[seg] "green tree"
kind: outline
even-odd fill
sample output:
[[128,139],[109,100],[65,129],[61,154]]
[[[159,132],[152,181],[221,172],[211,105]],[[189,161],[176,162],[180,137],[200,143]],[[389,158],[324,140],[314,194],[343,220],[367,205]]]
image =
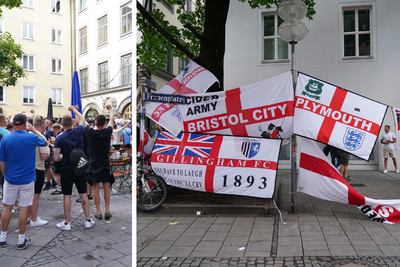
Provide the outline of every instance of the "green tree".
[[[0,35],[0,79],[4,85],[9,86],[15,86],[19,78],[26,77],[23,67],[18,64],[17,61],[18,59],[22,59],[23,53],[21,44],[16,44],[10,33],[6,32]],[[22,6],[22,0],[0,0],[0,7],[5,7],[10,9]],[[2,14],[2,10],[0,8],[0,18]]]
[[[184,28],[179,28],[171,24],[165,19],[165,15],[154,4],[151,8],[146,0],[144,6],[137,0],[137,23],[138,29],[142,34],[142,38],[141,42],[137,44],[137,65],[146,64],[151,72],[155,73],[158,68],[164,69],[167,66],[168,60],[165,52],[172,50],[173,57],[180,57],[183,61],[186,55],[200,65],[211,71],[219,79],[221,87],[215,84],[208,90],[209,92],[223,90],[224,63],[225,47],[225,35],[226,21],[228,14],[230,0],[190,0],[197,8],[188,12],[185,9],[187,4],[187,0],[164,0],[168,5],[174,5],[175,11],[178,15],[178,19],[182,24]],[[248,3],[251,8],[265,7],[269,8],[273,5],[278,5],[281,0],[239,0],[239,1]],[[315,13],[314,6],[314,0],[303,0],[308,8],[307,18],[311,19]],[[153,0],[160,3],[162,0]]]

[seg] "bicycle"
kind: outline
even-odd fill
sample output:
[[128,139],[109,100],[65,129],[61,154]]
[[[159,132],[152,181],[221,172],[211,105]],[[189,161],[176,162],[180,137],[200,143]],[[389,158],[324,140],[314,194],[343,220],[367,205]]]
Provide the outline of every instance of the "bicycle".
[[168,188],[166,183],[164,179],[160,176],[154,174],[150,167],[150,174],[147,174],[143,168],[143,164],[139,163],[147,161],[150,166],[149,157],[145,158],[140,158],[139,156],[137,167],[137,194],[136,201],[138,209],[146,212],[153,211],[161,207],[166,200],[168,195]]

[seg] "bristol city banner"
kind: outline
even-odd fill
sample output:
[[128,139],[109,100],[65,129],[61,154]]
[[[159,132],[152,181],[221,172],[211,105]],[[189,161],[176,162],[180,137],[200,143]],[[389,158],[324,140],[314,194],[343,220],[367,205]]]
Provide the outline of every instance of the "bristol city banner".
[[180,133],[176,138],[168,132],[160,132],[151,156],[151,165],[156,174],[162,176],[169,185],[187,189],[213,193],[249,196],[263,198],[272,198],[274,193],[278,158],[281,144],[281,140],[243,137],[212,135],[193,133]]
[[338,87],[309,76],[300,73],[298,77],[296,89],[295,108],[294,123],[293,130],[295,134],[316,140],[329,145],[336,147],[356,156],[368,161],[377,138],[387,109],[386,105],[353,93]]
[[269,138],[289,138],[292,133],[294,106],[293,87],[291,73],[288,72],[269,79],[253,84],[222,92],[186,96],[186,105],[181,105],[180,107],[183,119],[183,126],[184,132],[192,132],[221,134],[239,136],[249,136]]
[[[157,93],[168,94],[191,94],[204,93],[213,84],[219,80],[209,71],[193,61],[191,61],[180,74],[160,89]],[[148,117],[176,136],[182,129],[181,114],[179,108],[176,104],[164,103],[147,102],[145,107],[146,109],[146,116]]]
[[308,194],[321,199],[347,204],[357,205],[360,210],[372,220],[385,223],[392,224],[396,223],[400,221],[400,199],[389,200],[383,199],[373,199],[362,195],[353,188],[342,176],[314,141],[302,138],[301,141],[301,151],[298,178],[298,191]]

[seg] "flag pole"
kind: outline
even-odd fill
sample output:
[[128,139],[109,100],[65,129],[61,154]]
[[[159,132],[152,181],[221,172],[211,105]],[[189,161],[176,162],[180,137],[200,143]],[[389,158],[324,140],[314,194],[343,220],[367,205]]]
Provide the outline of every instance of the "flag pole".
[[[144,125],[145,120],[145,94],[146,90],[145,88],[146,80],[143,76],[142,78],[142,87],[141,100],[140,119],[140,135],[145,132],[145,128],[144,130],[145,124]],[[140,168],[143,169],[144,161],[143,162],[144,150],[144,145],[145,145],[144,141],[144,137],[140,136],[141,141],[140,139],[142,150],[141,148],[140,156],[142,159],[139,164],[140,164]]]
[[[293,134],[291,137],[291,213],[296,214],[297,214],[297,155],[296,151],[297,145],[296,135]],[[296,86],[297,80],[297,73],[295,65],[295,47],[296,41],[290,41],[291,47],[291,69],[292,75],[293,85],[294,97],[295,95]]]

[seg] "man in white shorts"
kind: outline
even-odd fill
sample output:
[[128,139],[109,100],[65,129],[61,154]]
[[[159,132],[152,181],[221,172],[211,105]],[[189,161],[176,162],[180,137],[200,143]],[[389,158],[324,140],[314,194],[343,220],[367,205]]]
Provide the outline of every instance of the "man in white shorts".
[[400,172],[397,167],[397,162],[394,150],[394,146],[393,143],[396,143],[396,138],[394,133],[390,132],[390,127],[389,125],[385,125],[385,133],[382,134],[382,137],[380,142],[384,145],[383,150],[385,171],[384,169],[383,173],[387,173],[388,172],[387,168],[388,160],[389,155],[392,159],[395,167],[396,173],[400,173]]
[[[48,146],[46,138],[42,135],[30,124],[26,124],[27,119],[25,115],[21,114],[16,114],[13,120],[16,130],[1,139],[0,154],[0,170],[3,174],[5,178],[3,201],[3,212],[1,218],[0,247],[6,247],[7,230],[11,219],[11,211],[17,198],[19,199],[19,233],[17,249],[24,249],[32,243],[31,239],[25,237],[25,232],[27,224],[28,214],[28,207],[32,205],[34,193],[34,187],[36,175],[35,159],[36,151],[36,146]],[[25,131],[29,130],[36,134],[31,134]]]

